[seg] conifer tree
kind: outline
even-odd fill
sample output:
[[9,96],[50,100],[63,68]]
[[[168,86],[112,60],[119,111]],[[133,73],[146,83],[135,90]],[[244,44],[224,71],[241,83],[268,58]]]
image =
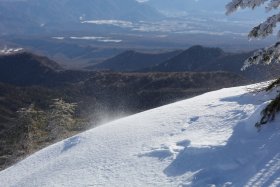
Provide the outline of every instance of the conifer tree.
[[42,138],[42,134],[44,134],[44,130],[47,118],[45,112],[40,110],[36,109],[34,104],[31,104],[30,106],[26,108],[22,108],[18,111],[19,121],[24,129],[24,139],[26,142],[28,152],[32,152],[32,151],[37,148],[35,146],[37,143]]
[[49,125],[48,126],[50,130],[51,128],[52,133],[51,133],[54,137],[55,138],[62,138],[58,136],[60,136],[67,133],[67,130],[71,127],[72,127],[75,122],[74,117],[74,115],[76,108],[77,105],[74,103],[68,103],[61,99],[54,99],[52,105],[50,105],[50,110],[48,116],[49,120],[48,118]]
[[21,108],[18,112],[18,119],[24,132],[24,139],[27,151],[31,153],[32,151],[36,150],[38,146],[42,143],[54,140],[58,140],[67,137],[75,124],[78,123],[74,116],[75,111],[77,106],[75,103],[68,103],[61,99],[54,99],[52,104],[50,105],[48,110],[43,111],[36,108],[34,104],[32,104],[26,108]]
[[[245,69],[250,66],[254,64],[269,64],[273,62],[279,63],[280,61],[280,40],[273,45],[269,47],[262,49],[261,49],[254,53],[254,55],[247,59],[244,65],[243,69]],[[264,6],[267,12],[278,9],[280,5],[280,0],[232,0],[231,2],[227,4],[226,8],[227,10],[227,14],[229,14],[239,9],[242,9],[249,8],[253,9],[260,6]],[[250,31],[248,36],[250,39],[259,38],[264,38],[272,34],[275,30],[277,26],[278,22],[280,22],[280,13],[278,13],[268,17],[265,21],[256,26]],[[278,39],[280,36],[280,31],[278,31]]]
[[[278,29],[278,41],[273,45],[257,51],[251,57],[247,59],[242,69],[245,69],[252,65],[257,64],[261,64],[280,63],[280,32]],[[235,11],[239,9],[243,9],[248,8],[254,9],[261,6],[265,7],[266,11],[270,12],[273,10],[277,11],[280,7],[280,0],[231,0],[226,6],[227,14],[233,13]],[[250,31],[248,36],[250,39],[259,38],[264,38],[276,32],[277,25],[280,21],[280,13],[276,13],[271,16],[267,17],[265,21],[256,26]],[[280,111],[280,93],[262,112],[262,117],[260,121],[256,125],[258,128],[275,118],[276,113]],[[267,87],[267,91],[275,87],[280,85],[280,78]]]

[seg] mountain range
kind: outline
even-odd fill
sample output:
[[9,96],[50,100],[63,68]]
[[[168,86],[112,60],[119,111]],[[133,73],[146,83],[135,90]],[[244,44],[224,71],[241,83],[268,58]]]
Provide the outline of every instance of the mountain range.
[[199,46],[194,46],[182,51],[177,51],[151,54],[147,53],[141,53],[134,51],[127,51],[96,65],[88,67],[89,69],[98,70],[107,70],[123,72],[131,71],[140,72],[210,72],[223,71],[238,74],[252,81],[262,81],[275,78],[280,75],[279,71],[280,65],[278,64],[252,66],[244,71],[240,71],[246,59],[251,56],[254,52],[248,52],[234,53],[226,52],[219,48],[215,48]]
[[112,58],[106,60],[101,63],[97,64],[98,65],[89,66],[88,69],[95,70],[102,70],[121,71],[135,71],[143,69],[148,67],[155,66],[177,55],[182,51],[179,51],[181,50],[162,53],[146,53],[130,50],[122,53]]

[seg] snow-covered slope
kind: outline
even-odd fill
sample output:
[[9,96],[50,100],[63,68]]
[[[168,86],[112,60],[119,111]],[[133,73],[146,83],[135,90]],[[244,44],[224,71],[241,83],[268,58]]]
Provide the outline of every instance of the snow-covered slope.
[[208,93],[197,97],[145,112],[129,117],[115,121],[70,138],[40,151],[21,162],[5,170],[0,173],[0,186],[125,186],[220,186],[280,186],[280,151],[279,147],[280,137],[280,119],[265,127],[259,133],[254,126],[259,117],[260,112],[267,102],[276,93],[262,93],[254,94],[248,92],[247,87],[236,87]]

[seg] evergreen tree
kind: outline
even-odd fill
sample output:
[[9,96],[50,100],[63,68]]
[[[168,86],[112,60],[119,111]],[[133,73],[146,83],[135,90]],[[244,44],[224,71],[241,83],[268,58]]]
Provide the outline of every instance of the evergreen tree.
[[44,111],[37,109],[33,103],[29,107],[20,109],[18,112],[18,119],[24,132],[24,139],[27,151],[30,153],[38,149],[40,145],[54,140],[58,140],[69,136],[69,132],[77,125],[77,120],[74,116],[77,105],[74,103],[68,103],[61,99],[54,99],[52,104],[50,105],[48,110]]
[[21,123],[21,127],[24,128],[24,139],[26,142],[28,152],[32,152],[35,148],[36,149],[35,145],[40,141],[44,132],[45,127],[47,118],[46,113],[43,111],[37,110],[34,105],[35,104],[31,104],[29,107],[25,108],[21,108],[18,112],[19,122]]
[[[269,47],[260,50],[254,53],[253,57],[248,58],[244,65],[243,69],[245,69],[250,66],[254,64],[269,64],[273,62],[275,62],[279,63],[280,61],[280,40],[273,45]],[[280,0],[232,0],[231,2],[227,4],[226,8],[227,10],[227,14],[229,14],[239,9],[242,9],[249,8],[253,9],[260,6],[265,6],[265,8],[268,12],[279,8],[280,4]],[[256,26],[250,31],[248,36],[250,39],[257,38],[264,38],[272,34],[277,26],[277,23],[280,22],[280,12],[269,17],[263,22]],[[278,31],[278,37],[280,37],[280,31]]]
[[[280,63],[280,41],[278,41],[273,45],[259,50],[254,53],[251,57],[247,59],[242,69],[245,69],[252,65],[257,64],[261,64]],[[253,9],[257,7],[264,6],[267,12],[274,10],[278,10],[280,7],[280,0],[232,0],[226,5],[227,15],[239,9],[249,8]],[[250,31],[248,36],[250,39],[259,38],[264,38],[274,33],[277,28],[277,25],[280,20],[280,13],[273,14],[275,15],[270,16],[263,22],[256,26]],[[260,121],[256,125],[256,127],[260,127],[275,118],[276,113],[280,111],[280,93],[262,112],[262,117]],[[270,85],[268,86],[267,91],[277,86],[279,86],[280,82],[280,78],[275,81]],[[280,39],[280,31],[278,31],[278,39]]]
[[76,108],[77,105],[74,103],[68,103],[61,99],[53,99],[54,103],[51,105],[50,106],[50,110],[48,116],[48,127],[51,131],[51,133],[54,137],[55,138],[61,138],[61,136],[67,133],[68,129],[69,129],[75,124],[74,115]]

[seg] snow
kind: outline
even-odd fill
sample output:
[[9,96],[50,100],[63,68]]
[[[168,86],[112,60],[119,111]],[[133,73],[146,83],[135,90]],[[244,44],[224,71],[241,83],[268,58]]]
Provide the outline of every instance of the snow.
[[105,42],[118,43],[122,42],[122,40],[116,39],[112,39],[107,37],[103,37],[89,36],[84,36],[82,37],[70,37],[70,39],[77,40],[94,40],[100,42]]
[[51,37],[54,39],[60,40],[64,40],[66,38],[64,37],[56,36],[58,37]]
[[119,43],[123,41],[124,40],[116,39],[112,39],[109,37],[92,36],[85,36],[79,37],[73,36],[68,38],[66,37],[52,37],[52,39],[61,40],[67,39],[78,40],[91,40],[99,42],[112,43]]
[[5,47],[4,49],[0,49],[0,55],[4,54],[2,55],[4,55],[16,53],[23,51],[23,48],[9,48]]
[[111,25],[125,28],[129,28],[133,26],[133,23],[129,21],[119,20],[91,20],[87,21],[83,21],[80,23],[87,23],[99,25]]
[[280,133],[279,118],[259,131],[253,125],[260,119],[260,113],[270,99],[275,97],[276,91],[269,93],[265,92],[255,93],[247,91],[257,85],[223,89],[138,114],[111,122],[75,136],[46,148],[36,153],[19,163],[5,170],[0,173],[0,186],[96,186],[171,186],[221,186],[225,187],[234,186],[268,186],[275,187],[280,185],[280,153],[279,149]]

